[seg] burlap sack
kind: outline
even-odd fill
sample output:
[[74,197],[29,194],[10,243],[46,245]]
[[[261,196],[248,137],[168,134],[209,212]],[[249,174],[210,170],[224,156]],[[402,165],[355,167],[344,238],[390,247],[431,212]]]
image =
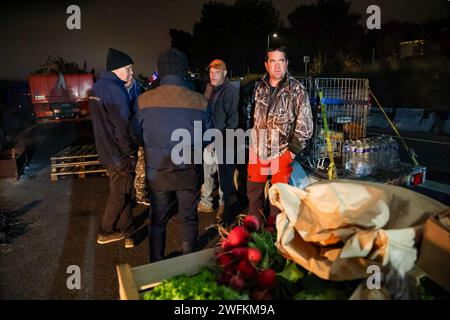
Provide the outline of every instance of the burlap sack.
[[269,192],[270,201],[282,211],[277,217],[277,247],[282,254],[323,279],[334,280],[350,280],[368,277],[367,267],[373,265],[394,267],[401,276],[413,267],[417,257],[415,241],[426,219],[431,215],[439,214],[448,208],[445,205],[425,196],[401,187],[350,180],[335,180],[315,183],[304,190],[280,183],[273,185]]

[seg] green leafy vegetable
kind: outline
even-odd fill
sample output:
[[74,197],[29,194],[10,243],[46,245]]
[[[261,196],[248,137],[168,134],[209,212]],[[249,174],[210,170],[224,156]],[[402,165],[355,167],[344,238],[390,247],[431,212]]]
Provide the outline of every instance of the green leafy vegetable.
[[304,276],[303,272],[299,270],[296,264],[289,260],[286,260],[286,264],[282,272],[276,274],[284,278],[290,282],[294,283],[296,282]]
[[193,276],[181,275],[165,280],[160,284],[151,290],[144,293],[143,298],[145,300],[224,300],[243,300],[248,299],[248,295],[244,294],[240,294],[234,290],[226,286],[217,283],[215,273],[207,267],[203,267],[197,275]]

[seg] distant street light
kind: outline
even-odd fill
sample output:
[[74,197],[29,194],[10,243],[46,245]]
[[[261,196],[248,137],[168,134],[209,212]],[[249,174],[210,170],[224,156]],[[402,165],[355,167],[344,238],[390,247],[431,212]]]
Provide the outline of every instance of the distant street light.
[[303,59],[303,61],[305,65],[305,77],[307,77],[308,71],[308,64],[310,61],[310,57],[308,56],[304,56]]
[[[270,48],[270,38],[271,34],[268,34],[267,37],[267,48]],[[276,38],[278,37],[277,33],[273,33],[275,34],[272,34],[272,37]]]

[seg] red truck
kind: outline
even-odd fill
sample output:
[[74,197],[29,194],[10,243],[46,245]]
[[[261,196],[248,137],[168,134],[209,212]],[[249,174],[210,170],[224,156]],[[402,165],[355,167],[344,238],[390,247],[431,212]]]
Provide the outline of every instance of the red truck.
[[88,101],[89,93],[93,86],[94,80],[92,74],[88,73],[82,74],[36,74],[30,75],[28,79],[30,90],[32,103],[34,106],[34,114],[38,123],[47,122],[63,119],[79,119],[88,115]]

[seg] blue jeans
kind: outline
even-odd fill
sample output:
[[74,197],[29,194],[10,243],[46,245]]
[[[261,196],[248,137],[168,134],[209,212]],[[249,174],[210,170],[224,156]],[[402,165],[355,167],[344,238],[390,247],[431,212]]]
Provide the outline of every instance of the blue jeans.
[[[150,263],[164,259],[165,255],[167,224],[170,218],[170,214],[173,206],[178,205],[178,214],[181,224],[180,234],[178,235],[181,242],[183,254],[191,252],[195,249],[198,233],[199,218],[198,217],[197,207],[200,197],[200,190],[196,189],[189,190],[169,191],[157,191],[151,192],[151,204],[152,206],[150,214],[149,237]],[[176,194],[176,200],[173,198]]]
[[[218,170],[218,163],[208,164],[205,162],[203,163],[204,175],[204,182],[202,186],[201,205],[207,208],[213,208],[213,200],[212,193],[215,187],[215,181],[214,177]],[[222,188],[221,189],[219,184],[219,196],[220,198],[219,203],[220,207],[224,205]],[[210,152],[205,149],[204,153],[209,153],[209,157],[215,157],[215,151]]]

